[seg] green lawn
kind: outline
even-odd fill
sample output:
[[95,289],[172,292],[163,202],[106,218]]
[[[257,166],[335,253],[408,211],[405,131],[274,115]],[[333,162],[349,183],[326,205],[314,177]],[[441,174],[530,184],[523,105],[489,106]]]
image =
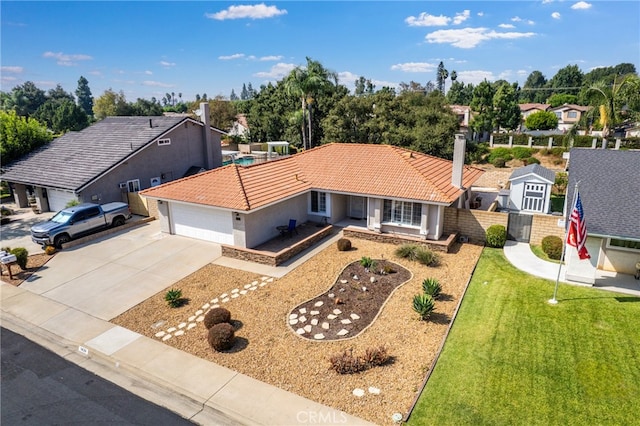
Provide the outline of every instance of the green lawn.
[[438,363],[409,420],[410,425],[621,425],[640,424],[640,298],[576,286],[560,285],[558,295],[559,304],[554,306],[546,302],[553,296],[554,282],[536,278],[515,269],[504,257],[502,250],[485,248]]

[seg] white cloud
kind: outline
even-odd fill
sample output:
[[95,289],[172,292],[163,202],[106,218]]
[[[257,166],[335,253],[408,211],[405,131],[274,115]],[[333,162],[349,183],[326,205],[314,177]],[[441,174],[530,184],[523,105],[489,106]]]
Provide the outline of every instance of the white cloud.
[[493,73],[489,71],[475,70],[471,71],[457,71],[457,80],[466,84],[472,83],[470,84],[476,85],[480,83],[486,79],[488,81],[495,81],[496,79]]
[[17,66],[2,66],[1,68],[0,66],[0,71],[3,73],[8,73],[19,74],[23,72],[24,71],[23,67]]
[[56,64],[63,66],[72,66],[77,65],[78,61],[92,60],[93,58],[91,56],[82,54],[67,54],[60,52],[54,52],[48,51],[42,54],[44,58],[57,59]]
[[147,70],[143,72],[145,73],[144,74],[148,75],[152,75],[153,74],[152,71]]
[[145,86],[156,87],[169,88],[174,87],[174,85],[160,82],[156,81],[146,80],[141,83]]
[[480,44],[481,42],[494,39],[515,39],[533,37],[537,33],[529,32],[499,32],[480,27],[481,28],[470,28],[458,29],[440,30],[427,34],[426,39],[429,43],[448,44],[460,48],[473,48]]
[[479,12],[478,11],[477,16],[481,17],[484,16],[484,12]]
[[219,60],[229,60],[240,59],[245,57],[245,54],[240,53],[236,53],[231,55],[221,56],[218,57]]
[[456,13],[455,17],[453,19],[453,23],[454,25],[458,25],[467,20],[470,16],[470,12],[469,10],[465,10],[462,12]]
[[428,72],[432,71],[437,68],[437,65],[424,62],[409,62],[407,63],[396,64],[391,66],[391,70],[399,70],[405,72]]
[[259,58],[260,61],[277,61],[282,59],[283,58],[282,55],[273,55],[269,56],[264,56]]
[[293,64],[279,63],[273,66],[272,66],[270,70],[265,72],[259,72],[252,75],[260,78],[273,79],[279,79],[285,76],[291,72],[291,71],[297,66]]
[[542,0],[542,4],[546,4],[551,3],[555,0]]
[[521,69],[516,71],[516,74],[521,77],[528,76],[529,72],[527,70],[523,70]]
[[231,6],[225,10],[215,13],[206,13],[205,16],[210,19],[220,20],[235,19],[241,19],[245,18],[252,19],[259,19],[270,18],[286,14],[288,12],[284,9],[279,9],[275,6],[267,6],[263,3],[255,5],[235,5]]
[[512,18],[511,17],[511,21],[515,22],[519,22],[523,20],[520,17],[516,16]]
[[553,12],[551,15],[551,17],[555,19],[559,19],[561,18],[561,14],[558,12]]
[[505,29],[512,29],[516,27],[512,24],[499,24],[498,27]]
[[571,9],[576,10],[584,10],[588,9],[592,7],[592,4],[588,3],[584,1],[579,1],[571,6]]
[[536,24],[535,23],[535,21],[531,20],[527,20],[527,24],[532,25]]
[[437,16],[431,15],[423,11],[418,17],[410,16],[404,20],[410,26],[446,26],[451,20],[451,18],[443,15]]
[[59,82],[44,80],[40,81],[34,81],[35,84],[39,87],[54,87],[58,85],[59,83]]
[[173,62],[163,61],[165,60],[161,61],[160,60],[160,65],[166,68],[173,67],[177,64]]

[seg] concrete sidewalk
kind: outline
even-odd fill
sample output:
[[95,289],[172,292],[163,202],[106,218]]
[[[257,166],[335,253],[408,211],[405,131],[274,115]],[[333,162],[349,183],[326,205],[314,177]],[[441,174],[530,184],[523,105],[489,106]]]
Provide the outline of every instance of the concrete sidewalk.
[[[586,286],[590,285],[568,280],[565,277],[566,269],[564,263],[559,269],[559,263],[549,262],[541,259],[534,254],[528,243],[517,242],[508,240],[504,247],[504,253],[509,262],[517,268],[532,275],[554,281],[555,282],[558,278],[560,282],[575,285]],[[619,274],[598,270],[596,272],[595,283],[592,287],[604,290],[627,294],[640,297],[640,281],[634,279],[633,275]]]
[[2,326],[22,335],[86,369],[95,373],[154,403],[165,407],[198,424],[207,425],[292,425],[309,423],[311,419],[323,419],[323,424],[367,425],[371,423],[307,399],[194,356],[63,304],[21,288],[1,283],[0,294]]

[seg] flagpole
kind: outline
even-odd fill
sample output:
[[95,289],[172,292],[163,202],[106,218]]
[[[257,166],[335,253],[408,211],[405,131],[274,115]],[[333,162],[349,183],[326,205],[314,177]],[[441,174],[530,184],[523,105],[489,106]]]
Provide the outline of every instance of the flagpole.
[[[563,241],[563,248],[558,270],[554,291],[552,299],[548,300],[548,304],[556,305],[558,302],[556,297],[558,289],[562,266],[564,262],[565,258],[567,242],[567,236],[569,228],[567,221],[566,216],[567,211],[565,211],[565,231]],[[573,207],[571,211],[575,208],[577,200],[578,187],[579,181],[575,185],[573,197],[572,199]],[[566,201],[565,206],[566,208]]]

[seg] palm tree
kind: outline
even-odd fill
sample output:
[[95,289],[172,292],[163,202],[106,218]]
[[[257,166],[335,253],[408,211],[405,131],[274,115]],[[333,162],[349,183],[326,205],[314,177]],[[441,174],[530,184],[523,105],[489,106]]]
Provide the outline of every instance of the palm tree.
[[623,107],[628,106],[628,102],[633,102],[640,92],[640,80],[637,75],[628,74],[619,82],[615,79],[611,86],[602,81],[597,82],[587,89],[588,93],[592,92],[596,94],[592,102],[596,108],[594,108],[588,113],[592,117],[596,110],[599,112],[599,119],[602,126],[602,137],[606,140],[612,130],[617,125],[621,123],[623,118],[621,114]]

